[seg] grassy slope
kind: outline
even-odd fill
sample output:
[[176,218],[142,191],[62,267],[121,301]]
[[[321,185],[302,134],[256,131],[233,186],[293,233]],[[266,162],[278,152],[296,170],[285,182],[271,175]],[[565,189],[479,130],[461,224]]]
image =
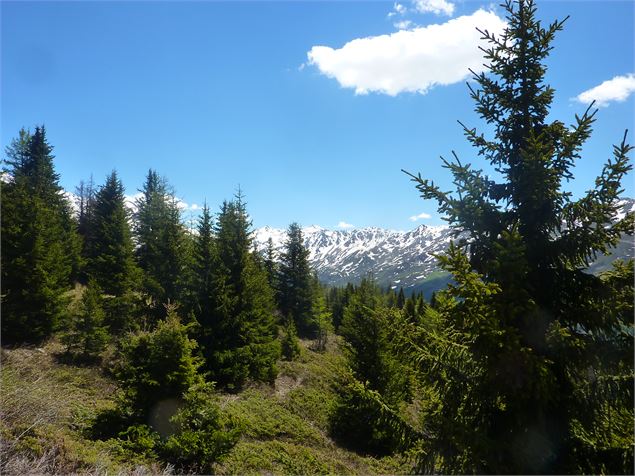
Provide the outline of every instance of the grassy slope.
[[[97,411],[113,405],[116,386],[95,367],[76,367],[60,363],[55,356],[63,349],[53,340],[41,349],[23,348],[2,351],[2,363],[0,396],[2,455],[1,474],[50,473],[126,473],[140,474],[170,472],[168,468],[156,461],[140,459],[133,461],[113,442],[92,441],[82,436],[82,431]],[[312,352],[309,342],[302,342],[302,354],[295,362],[279,362],[280,372],[274,386],[254,385],[238,394],[220,394],[222,409],[238,417],[244,426],[244,433],[237,445],[223,462],[216,465],[215,472],[223,474],[328,474],[408,473],[409,464],[400,457],[374,458],[355,454],[336,445],[328,436],[328,415],[334,399],[332,384],[346,366],[339,348],[339,341],[336,337],[331,340],[325,353]]]
[[123,461],[116,446],[109,442],[91,441],[81,435],[95,413],[112,405],[115,387],[113,383],[102,376],[98,368],[69,366],[59,363],[55,356],[63,350],[57,342],[53,341],[40,348],[20,348],[11,350],[3,349],[1,354],[0,391],[0,437],[2,444],[0,472],[6,474],[60,473],[65,474],[74,472],[91,473],[162,473],[162,466],[146,461]]

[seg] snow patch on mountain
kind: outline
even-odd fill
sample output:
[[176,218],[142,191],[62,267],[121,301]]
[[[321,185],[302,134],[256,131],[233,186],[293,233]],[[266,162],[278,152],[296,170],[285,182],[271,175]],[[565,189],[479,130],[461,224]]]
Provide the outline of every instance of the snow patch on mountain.
[[[405,290],[420,285],[423,281],[439,276],[440,271],[435,255],[444,253],[454,235],[448,226],[431,226],[421,225],[411,231],[397,231],[373,227],[343,230],[330,230],[314,225],[303,229],[305,244],[309,252],[309,259],[320,280],[326,284],[340,286],[350,282],[357,282],[371,271],[380,285],[403,286]],[[286,238],[286,230],[266,226],[255,230],[254,239],[257,249],[264,252],[270,237],[277,253],[282,252]],[[593,272],[605,270],[615,258],[630,258],[635,253],[632,236],[625,236],[610,257],[601,257],[588,269]],[[635,212],[635,200],[629,198],[619,201],[620,210],[615,219],[620,221],[628,212]]]
[[[358,281],[369,272],[373,273],[379,283],[384,284],[403,283],[407,287],[413,285],[423,277],[437,270],[434,254],[443,252],[448,245],[451,238],[450,229],[446,226],[437,226],[433,227],[422,225],[411,231],[388,230],[374,227],[346,230],[330,230],[317,226],[311,226],[303,229],[305,244],[309,252],[309,259],[321,281],[333,285],[342,285],[348,282]],[[286,230],[278,229],[266,226],[255,230],[254,239],[257,248],[262,251],[266,248],[268,241],[271,237],[274,249],[278,253],[282,251],[286,238]]]

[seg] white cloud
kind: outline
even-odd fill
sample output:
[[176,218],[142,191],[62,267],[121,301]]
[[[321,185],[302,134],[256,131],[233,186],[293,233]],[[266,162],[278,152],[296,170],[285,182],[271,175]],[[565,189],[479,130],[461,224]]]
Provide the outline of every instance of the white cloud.
[[427,213],[424,212],[420,213],[420,214],[409,217],[410,220],[414,222],[419,220],[420,219],[430,219],[431,217],[431,215]]
[[194,203],[193,204],[189,204],[182,199],[177,197],[176,198],[176,204],[179,209],[183,211],[195,211],[201,209],[201,208],[198,204]]
[[589,104],[595,100],[598,107],[604,107],[608,106],[610,102],[624,102],[631,94],[635,92],[635,74],[631,73],[623,76],[617,76],[579,94],[576,98],[580,103]]
[[413,26],[413,22],[410,20],[403,20],[401,21],[395,22],[394,25],[397,29],[401,30],[405,30],[411,28],[409,27]]
[[130,195],[126,195],[124,200],[127,207],[131,213],[136,213],[138,209],[137,204],[137,200],[141,198],[144,194],[141,192],[137,192],[137,193]]
[[438,15],[443,14],[450,16],[452,16],[454,12],[455,6],[452,2],[448,2],[447,0],[414,0],[414,5],[416,10],[420,13],[433,13]]
[[389,18],[394,16],[397,15],[403,15],[405,14],[407,10],[405,6],[401,4],[397,3],[396,2],[393,6],[393,11],[391,11],[388,15]]
[[[137,205],[137,201],[143,196],[143,192],[138,192],[131,195],[125,195],[125,203],[128,208],[132,213],[136,213],[138,208]],[[176,206],[182,211],[197,211],[202,209],[202,207],[195,203],[189,204],[182,199],[175,196]],[[170,196],[166,196],[166,198],[170,199]]]
[[340,221],[337,226],[339,228],[347,229],[354,228],[354,225],[348,223],[343,221]]
[[396,32],[391,34],[355,39],[336,49],[326,46],[313,46],[307,54],[309,64],[316,66],[322,74],[337,80],[342,87],[354,89],[356,94],[366,94],[370,92],[384,93],[393,96],[403,92],[427,93],[435,85],[448,85],[467,79],[469,67],[477,72],[484,71],[482,54],[478,47],[481,42],[480,35],[475,28],[486,29],[493,33],[501,33],[506,23],[494,13],[480,9],[470,15],[458,17],[445,23]]

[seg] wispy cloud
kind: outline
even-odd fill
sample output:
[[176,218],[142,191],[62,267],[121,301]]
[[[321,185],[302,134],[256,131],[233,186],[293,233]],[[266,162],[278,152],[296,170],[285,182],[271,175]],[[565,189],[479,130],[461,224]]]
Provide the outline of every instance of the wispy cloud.
[[[125,203],[128,208],[131,212],[136,213],[137,209],[137,202],[143,195],[142,191],[137,193],[125,196]],[[180,198],[176,197],[175,199],[177,207],[183,212],[188,211],[199,211],[203,207],[195,203],[190,204]]]
[[439,15],[444,14],[448,16],[452,16],[454,12],[455,7],[454,3],[450,2],[446,0],[414,0],[414,6],[416,10],[420,13],[433,13]]
[[313,46],[307,54],[309,64],[316,66],[322,74],[337,80],[342,87],[354,89],[356,94],[381,93],[393,96],[405,92],[427,93],[433,86],[454,84],[469,77],[469,67],[476,72],[484,71],[482,53],[478,48],[482,41],[476,27],[500,34],[506,23],[493,12],[480,9],[470,15],[462,16],[444,23],[395,32],[391,34],[355,39],[336,49],[326,46]]
[[338,228],[347,229],[354,228],[354,225],[351,224],[344,221],[340,221],[337,226]]
[[431,215],[427,213],[423,212],[417,215],[414,215],[408,218],[412,221],[415,222],[421,219],[430,219],[431,217]]
[[598,107],[606,107],[612,102],[624,102],[629,96],[635,92],[635,74],[631,73],[623,76],[617,76],[609,80],[604,81],[599,85],[583,92],[576,97],[576,100],[585,104],[590,104],[593,100]]
[[388,13],[388,17],[390,18],[396,15],[403,15],[407,12],[407,8],[403,5],[398,3],[394,3],[392,11]]
[[400,30],[406,30],[413,26],[414,25],[412,21],[410,20],[402,20],[394,23],[395,28],[399,29]]
[[202,208],[197,204],[195,203],[189,204],[182,199],[178,198],[176,198],[176,203],[178,208],[183,211],[196,211],[200,209]]

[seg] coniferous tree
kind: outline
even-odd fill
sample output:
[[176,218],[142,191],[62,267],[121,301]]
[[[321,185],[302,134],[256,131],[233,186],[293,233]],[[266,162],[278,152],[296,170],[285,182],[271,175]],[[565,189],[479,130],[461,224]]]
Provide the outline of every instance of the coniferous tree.
[[173,193],[169,191],[164,179],[160,178],[156,171],[150,170],[147,175],[141,196],[137,202],[137,210],[135,218],[135,235],[137,243],[137,257],[139,265],[143,272],[143,286],[145,291],[153,300],[155,309],[159,315],[163,314],[162,305],[169,301],[178,301],[182,296],[184,281],[183,277],[185,252],[185,231],[180,219],[180,211]]
[[[555,91],[544,83],[545,61],[556,33],[562,29],[563,21],[542,27],[531,0],[507,2],[508,24],[501,36],[481,32],[490,46],[484,50],[490,72],[474,75],[480,89],[470,89],[478,112],[493,128],[493,139],[465,126],[466,137],[502,177],[499,182],[459,161],[445,161],[457,187],[457,195],[444,192],[431,181],[413,177],[423,198],[436,200],[452,226],[468,237],[449,250],[441,265],[453,274],[454,284],[436,296],[435,310],[428,310],[423,325],[407,325],[394,335],[409,337],[399,342],[410,351],[423,380],[440,392],[440,409],[426,416],[429,430],[436,436],[421,463],[431,471],[493,473],[628,472],[633,468],[632,423],[633,361],[622,358],[632,346],[631,321],[608,306],[618,283],[583,272],[597,253],[607,253],[624,232],[632,232],[633,214],[615,222],[622,179],[631,168],[627,156],[631,148],[624,140],[616,148],[589,193],[574,201],[562,183],[573,178],[572,169],[590,132],[595,113],[590,108],[568,128],[560,121],[547,119]],[[618,293],[632,297],[632,283],[621,282]]]
[[268,284],[266,274],[260,265],[252,248],[251,225],[240,190],[234,201],[223,203],[215,228],[216,253],[218,258],[213,274],[215,297],[214,313],[209,332],[209,345],[205,352],[208,366],[214,380],[229,387],[240,387],[249,378],[270,381],[276,376],[275,362],[281,352],[276,339],[273,293]]
[[329,334],[333,330],[332,321],[332,316],[329,310],[326,302],[325,291],[320,285],[316,272],[312,276],[313,295],[314,297],[312,306],[313,310],[313,318],[315,329],[315,344],[314,349],[318,351],[325,351]]
[[85,284],[89,281],[86,269],[86,260],[92,237],[92,233],[91,220],[95,195],[96,191],[92,174],[87,182],[81,180],[75,191],[75,203],[77,210],[77,230],[81,240],[81,250],[82,266],[79,275],[79,281]]
[[191,387],[202,382],[202,376],[197,372],[202,363],[199,357],[195,357],[196,342],[188,337],[187,327],[181,323],[176,311],[176,304],[166,305],[166,318],[160,321],[154,330],[131,334],[120,342],[120,346],[113,368],[113,373],[118,382],[124,397],[121,402],[132,421],[145,421],[154,405],[165,399],[179,398]]
[[91,210],[88,227],[92,236],[87,249],[87,270],[90,277],[107,295],[122,296],[132,290],[137,276],[137,270],[134,260],[133,246],[125,201],[124,187],[114,170],[107,178],[105,183],[99,190],[92,201]]
[[47,140],[44,127],[37,127],[32,135],[24,129],[7,149],[8,182],[3,184],[1,201],[2,213],[2,342],[36,342],[50,335],[66,312],[67,301],[64,296],[79,268],[79,254],[80,242],[68,203],[58,182],[60,176],[54,171],[52,149]]
[[218,272],[219,265],[213,233],[213,223],[209,207],[205,203],[198,221],[197,234],[194,240],[193,265],[193,282],[195,306],[193,310],[199,325],[198,334],[198,339],[204,353],[211,352],[215,344],[212,337],[214,333],[219,332],[217,319],[223,307],[223,298],[227,295],[224,286],[226,276]]
[[342,321],[345,309],[354,291],[354,287],[350,282],[343,288],[331,288],[327,296],[327,305],[330,310],[332,318],[333,327],[338,331]]
[[388,367],[386,354],[387,350],[386,326],[382,321],[380,313],[381,299],[380,290],[371,276],[362,280],[345,309],[340,331],[341,335],[345,338],[349,355],[349,363],[356,378],[363,382],[369,382],[369,387],[381,393],[385,391],[388,387],[391,376]]
[[404,306],[406,301],[403,289],[403,287],[400,287],[400,289],[398,295],[396,304],[399,309],[403,309]]
[[399,438],[393,427],[382,418],[383,408],[388,409],[391,414],[395,414],[394,409],[406,397],[409,390],[406,370],[394,357],[390,347],[388,323],[395,321],[397,310],[383,307],[381,291],[371,276],[363,279],[352,295],[344,311],[344,316],[339,330],[346,342],[346,351],[352,374],[350,381],[342,383],[337,390],[338,396],[331,419],[331,429],[334,436],[349,447],[378,455],[389,454],[399,446]]
[[66,345],[68,353],[74,358],[86,361],[97,359],[108,343],[109,337],[107,329],[104,322],[105,317],[101,295],[101,290],[95,283],[90,282],[84,291],[82,297],[77,313],[70,321],[68,328],[61,338],[62,343]]
[[281,353],[283,358],[290,361],[295,359],[300,353],[300,348],[294,321],[288,317],[284,326],[284,334],[281,343]]
[[279,309],[283,316],[292,318],[301,336],[314,336],[316,329],[316,325],[313,306],[314,300],[314,287],[312,281],[311,269],[308,260],[309,253],[304,245],[301,227],[296,223],[292,223],[288,228],[284,251],[281,255],[277,277]]
[[273,241],[270,236],[267,241],[267,247],[265,251],[264,265],[266,271],[269,284],[273,289],[277,289],[277,277],[278,269],[276,261],[276,254],[273,245]]

